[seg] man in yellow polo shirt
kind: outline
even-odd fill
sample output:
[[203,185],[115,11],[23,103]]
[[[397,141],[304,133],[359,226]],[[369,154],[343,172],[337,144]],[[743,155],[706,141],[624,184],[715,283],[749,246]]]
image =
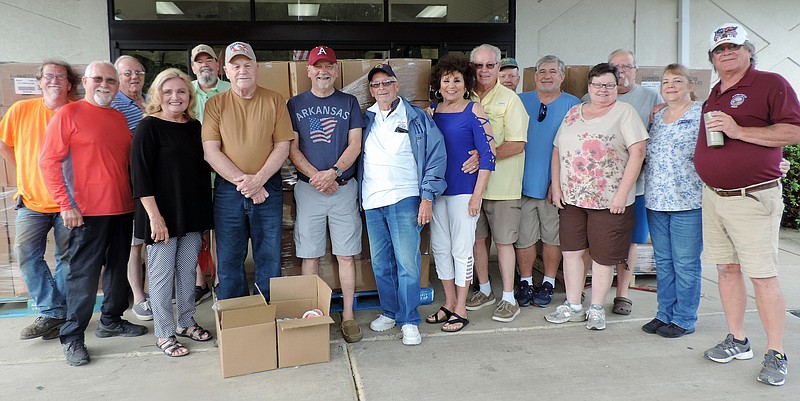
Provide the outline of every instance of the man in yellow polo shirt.
[[[43,93],[43,97],[19,101],[11,107],[0,122],[0,152],[8,164],[16,166],[17,191],[15,195],[17,212],[14,250],[25,283],[39,315],[33,324],[23,328],[19,337],[24,340],[41,337],[48,339],[58,338],[60,326],[64,324],[66,315],[65,279],[68,268],[67,262],[68,230],[61,219],[59,206],[52,197],[44,184],[39,165],[39,158],[47,124],[61,107],[69,102],[68,93],[80,80],[69,64],[56,60],[47,60],[39,68],[35,76]],[[47,235],[52,227],[54,231],[56,271],[51,272],[44,258]]]
[[480,102],[489,118],[497,152],[497,163],[484,194],[481,214],[476,232],[476,241],[474,247],[475,270],[481,289],[473,293],[467,301],[467,310],[477,310],[485,306],[495,305],[496,299],[490,288],[488,273],[488,248],[486,240],[490,233],[496,245],[503,290],[502,298],[491,319],[503,322],[511,322],[519,313],[519,307],[513,294],[515,259],[514,243],[518,240],[518,231],[524,162],[524,148],[527,138],[528,115],[518,95],[498,82],[501,54],[497,47],[487,44],[483,44],[471,50],[470,59],[477,75],[476,86],[471,100]]

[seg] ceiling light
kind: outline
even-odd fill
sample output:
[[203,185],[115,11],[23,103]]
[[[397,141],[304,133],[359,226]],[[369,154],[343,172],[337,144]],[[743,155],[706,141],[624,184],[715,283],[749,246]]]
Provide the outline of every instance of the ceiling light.
[[417,14],[416,18],[444,18],[447,14],[447,5],[436,5],[434,6],[428,6],[422,10],[419,14]]
[[156,10],[157,14],[168,15],[180,15],[184,14],[182,10],[173,2],[160,2],[156,1]]
[[288,15],[294,17],[316,17],[318,16],[320,4],[288,4]]

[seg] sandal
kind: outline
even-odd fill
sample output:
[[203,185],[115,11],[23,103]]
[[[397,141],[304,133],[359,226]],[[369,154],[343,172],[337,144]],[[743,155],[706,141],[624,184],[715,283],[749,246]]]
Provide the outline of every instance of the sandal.
[[[456,313],[452,313],[452,315],[442,327],[441,330],[448,333],[453,333],[457,332],[461,330],[469,324],[469,320],[461,316]],[[456,324],[462,324],[454,328],[445,328],[449,325],[451,326]]]
[[632,311],[632,301],[625,297],[615,297],[614,300],[612,312],[615,314],[624,315],[629,315]]
[[[175,336],[171,336],[161,342],[157,341],[156,346],[166,355],[170,357],[181,357],[189,354],[189,350],[185,346],[176,340]],[[185,350],[186,352],[182,354],[176,353],[180,350]]]
[[[434,324],[443,323],[447,322],[454,313],[442,306],[437,312],[426,317],[425,321],[430,324]],[[440,311],[444,313],[445,317],[440,320],[439,313]]]
[[191,339],[195,341],[202,342],[208,341],[212,339],[212,337],[209,331],[203,328],[198,324],[196,324],[191,327],[182,329],[180,331],[176,330],[175,335]]

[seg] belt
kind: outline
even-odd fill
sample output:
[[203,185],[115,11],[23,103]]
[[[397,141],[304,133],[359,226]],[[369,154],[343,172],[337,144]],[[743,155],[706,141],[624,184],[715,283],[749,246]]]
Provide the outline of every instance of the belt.
[[747,196],[752,197],[752,193],[776,187],[780,184],[777,179],[766,183],[760,184],[753,186],[743,188],[730,190],[720,189],[709,187],[713,192],[722,197],[730,197],[739,196],[743,197]]

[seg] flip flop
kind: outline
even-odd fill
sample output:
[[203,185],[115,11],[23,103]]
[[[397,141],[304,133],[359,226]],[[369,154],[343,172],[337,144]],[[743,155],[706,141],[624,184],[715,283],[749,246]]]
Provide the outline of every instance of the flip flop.
[[632,311],[632,301],[625,297],[615,297],[614,300],[612,312],[615,314],[624,315],[629,315]]
[[[454,333],[460,331],[469,324],[469,320],[461,316],[456,313],[452,313],[452,315],[442,327],[441,330],[448,333]],[[456,328],[452,329],[446,329],[445,326],[449,325],[458,324],[458,323],[462,324]]]
[[[437,312],[426,317],[425,321],[430,324],[434,324],[443,323],[447,322],[454,313],[442,306]],[[440,319],[438,315],[439,311],[443,312],[445,315],[444,319]]]

